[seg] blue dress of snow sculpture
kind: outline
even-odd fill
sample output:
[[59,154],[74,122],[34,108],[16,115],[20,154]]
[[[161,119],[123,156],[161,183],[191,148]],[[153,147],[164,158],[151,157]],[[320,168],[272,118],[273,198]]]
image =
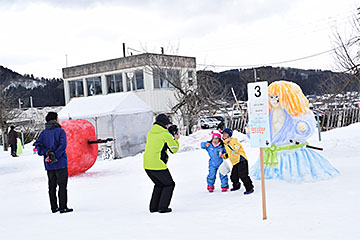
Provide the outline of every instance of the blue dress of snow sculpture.
[[[264,148],[265,179],[278,179],[290,182],[307,182],[328,179],[339,174],[339,171],[332,166],[328,161],[316,151],[306,147],[307,143],[306,140],[314,133],[316,122],[313,114],[309,109],[309,104],[300,87],[295,83],[284,81],[277,81],[269,85],[268,89],[269,95],[270,109],[269,122],[270,120],[271,148]],[[251,175],[260,180],[260,160],[251,168]]]

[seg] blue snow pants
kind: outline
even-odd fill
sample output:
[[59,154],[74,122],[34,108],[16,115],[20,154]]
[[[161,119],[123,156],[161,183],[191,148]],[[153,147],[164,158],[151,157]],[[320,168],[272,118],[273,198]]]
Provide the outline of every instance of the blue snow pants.
[[[207,177],[207,182],[208,186],[214,186],[214,185],[216,178],[216,174],[218,170],[220,165],[222,164],[223,160],[219,155],[221,153],[225,153],[225,148],[221,145],[214,147],[212,143],[210,142],[204,142],[202,143],[201,144],[201,148],[207,150],[208,153],[210,158],[209,163],[209,173]],[[228,178],[227,174],[226,176],[222,175],[219,171],[219,175],[221,182],[221,187],[228,187]],[[205,146],[209,143],[210,143],[209,146]]]

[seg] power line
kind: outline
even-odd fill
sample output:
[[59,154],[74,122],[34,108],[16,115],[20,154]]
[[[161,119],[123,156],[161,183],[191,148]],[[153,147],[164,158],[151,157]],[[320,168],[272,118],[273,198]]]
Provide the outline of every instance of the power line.
[[223,68],[249,68],[263,66],[276,65],[283,64],[287,63],[294,62],[315,57],[325,54],[326,54],[335,50],[340,47],[335,47],[337,48],[334,48],[321,52],[306,56],[294,59],[276,62],[270,63],[257,64],[247,65],[232,65],[234,66],[228,65],[224,65],[206,64],[196,64],[199,66],[207,66]]
[[[327,30],[333,26],[333,24],[337,24],[338,26],[348,24],[349,22],[349,18],[354,15],[357,11],[357,9],[353,10],[347,11],[337,15],[324,18],[298,25],[294,27],[288,27],[280,28],[281,33],[293,37],[300,34],[303,35],[311,35],[315,33]],[[238,48],[239,46],[243,46],[247,47],[249,45],[255,44],[255,42],[262,42],[267,40],[257,36],[240,41],[230,41],[214,47],[208,48],[196,48],[196,52],[209,52]],[[308,29],[310,26],[312,29],[310,32]]]

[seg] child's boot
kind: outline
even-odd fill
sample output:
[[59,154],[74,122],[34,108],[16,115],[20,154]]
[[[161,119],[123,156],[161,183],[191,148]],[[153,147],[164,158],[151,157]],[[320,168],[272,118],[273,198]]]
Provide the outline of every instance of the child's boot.
[[214,191],[214,186],[207,186],[207,189],[210,193]]
[[227,192],[227,191],[229,188],[229,186],[225,187],[222,187],[221,190],[223,192]]
[[254,188],[250,189],[252,190],[246,191],[245,190],[244,195],[248,195],[254,192]]
[[233,185],[233,189],[232,187],[231,191],[235,191],[240,189],[241,185],[240,183],[234,183]]

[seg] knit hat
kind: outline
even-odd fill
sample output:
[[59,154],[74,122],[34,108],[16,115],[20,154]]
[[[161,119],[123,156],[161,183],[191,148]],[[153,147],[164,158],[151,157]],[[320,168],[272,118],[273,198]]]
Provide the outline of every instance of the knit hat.
[[221,139],[221,133],[218,131],[211,131],[212,137],[212,139],[215,138]]
[[58,114],[55,112],[49,112],[46,117],[45,120],[46,118],[46,122],[48,122],[52,120],[55,120],[56,121],[58,117]]
[[170,117],[168,117],[164,114],[158,114],[160,115],[156,116],[155,121],[156,119],[156,123],[157,123],[164,126],[171,124],[171,122],[169,118]]
[[233,132],[234,131],[229,128],[225,128],[222,132],[222,133],[226,133],[229,134],[230,137],[232,137],[233,133]]

